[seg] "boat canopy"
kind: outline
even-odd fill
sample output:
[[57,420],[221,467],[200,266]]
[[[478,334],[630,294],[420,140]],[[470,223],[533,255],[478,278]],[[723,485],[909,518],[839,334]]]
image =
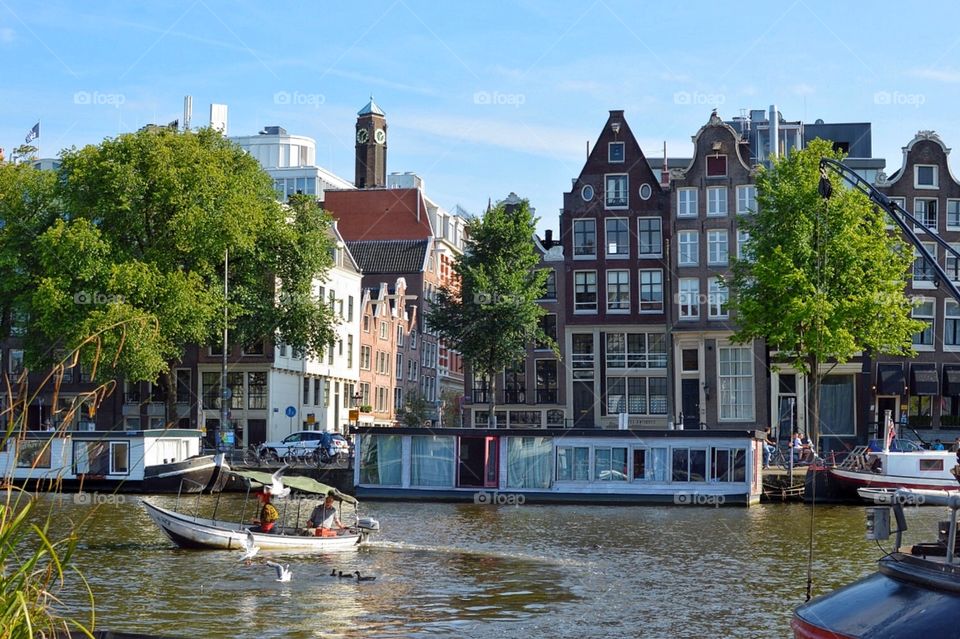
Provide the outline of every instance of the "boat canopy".
[[[343,493],[334,487],[322,483],[308,477],[284,475],[282,479],[283,485],[302,492],[320,495],[326,495],[332,492],[336,499],[352,504],[358,504],[357,499],[350,495]],[[253,484],[263,486],[272,484],[272,475],[266,472],[230,470],[233,474],[248,479]]]

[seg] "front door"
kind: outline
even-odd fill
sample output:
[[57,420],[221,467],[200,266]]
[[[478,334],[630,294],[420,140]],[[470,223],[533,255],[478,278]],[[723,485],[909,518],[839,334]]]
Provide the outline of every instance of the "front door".
[[457,485],[461,487],[484,487],[486,483],[486,458],[487,450],[486,437],[460,437],[458,441],[457,466]]
[[683,425],[684,429],[698,429],[700,421],[700,386],[699,379],[683,379],[681,383],[681,404],[683,416]]
[[247,419],[247,441],[249,445],[258,445],[264,443],[266,440],[266,420],[258,419]]
[[499,442],[498,437],[488,436],[485,440],[486,451],[485,455],[484,486],[494,488],[498,487],[498,456]]
[[590,428],[594,427],[594,407],[595,399],[592,381],[574,381],[573,386],[573,409],[574,427],[581,428]]

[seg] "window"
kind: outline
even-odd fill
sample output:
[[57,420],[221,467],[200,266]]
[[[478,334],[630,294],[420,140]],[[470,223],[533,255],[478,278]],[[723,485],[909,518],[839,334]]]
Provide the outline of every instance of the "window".
[[750,238],[749,232],[744,230],[737,230],[737,247],[736,258],[742,260],[750,260],[749,242]]
[[696,231],[680,231],[678,234],[678,266],[694,266],[698,264],[699,248],[699,233]]
[[360,370],[370,370],[371,366],[371,346],[361,346],[360,351]]
[[668,448],[650,448],[648,449],[634,449],[634,472],[633,476],[634,480],[645,480],[665,482],[669,479]]
[[679,281],[679,292],[678,301],[680,309],[679,316],[681,320],[685,319],[689,320],[699,318],[699,280],[696,278],[681,278]]
[[20,375],[23,371],[24,365],[24,351],[21,349],[10,349],[8,352],[8,370],[11,375],[16,376]]
[[912,342],[915,347],[932,347],[934,343],[934,331],[935,309],[934,300],[925,299],[913,308],[912,313],[913,318],[925,321],[927,325],[925,329],[918,333],[914,334]]
[[681,354],[681,372],[699,372],[699,350],[696,348],[683,348]]
[[608,163],[623,163],[625,160],[625,146],[623,142],[612,142],[608,144]]
[[706,157],[706,177],[723,177],[727,175],[727,155],[712,155]]
[[205,409],[216,409],[220,407],[220,372],[202,372],[202,407]]
[[556,479],[559,481],[589,481],[590,476],[589,461],[589,455],[590,451],[589,447],[581,447],[559,446],[557,449],[557,475]]
[[244,374],[241,372],[231,372],[227,374],[227,386],[231,395],[229,402],[230,409],[243,409],[244,405]]
[[505,403],[525,403],[525,361],[522,360],[504,368],[504,399]]
[[574,236],[574,256],[587,257],[596,257],[596,220],[592,219],[580,219],[573,222]]
[[914,187],[918,188],[929,188],[934,189],[938,188],[938,165],[915,165],[914,169],[915,177]]
[[698,190],[695,188],[680,188],[677,192],[677,217],[697,217],[698,213]]
[[347,321],[352,323],[354,315],[354,296],[348,296],[347,313]]
[[581,197],[586,203],[592,200],[595,194],[594,188],[591,184],[587,184],[582,187],[581,192]]
[[388,339],[388,331],[389,329],[388,322],[384,320],[380,320],[378,323],[379,327],[379,339]]
[[639,270],[639,294],[640,312],[663,312],[663,273],[661,269]]
[[412,436],[411,441],[411,450],[410,483],[414,486],[424,486],[453,487],[456,464],[455,443],[455,437],[429,436]]
[[[952,282],[960,282],[960,260],[950,252],[945,250],[945,271]],[[960,244],[950,244],[950,247],[959,252],[960,252]]]
[[706,449],[686,448],[674,448],[672,451],[672,481],[679,482],[702,482],[706,481]]
[[362,331],[369,333],[370,331],[370,315],[364,315],[362,319]]
[[[314,405],[320,405],[321,400],[322,396],[325,400],[326,399],[323,388],[322,390],[323,381],[319,378],[314,378],[314,386],[313,401]],[[325,386],[329,387],[329,380]]]
[[596,271],[577,271],[574,273],[575,279],[575,289],[574,294],[575,312],[597,312],[597,275]]
[[372,485],[392,485],[397,486],[401,485],[402,465],[402,437],[398,435],[363,435],[359,441],[360,451],[359,459],[360,471],[360,483]]
[[666,368],[666,341],[664,333],[607,333],[605,344],[605,360],[607,369],[623,369]]
[[630,309],[630,294],[629,271],[625,270],[610,270],[606,272],[607,280],[607,311],[618,313],[629,313]]
[[728,232],[724,229],[719,230],[712,230],[707,232],[708,256],[708,265],[726,265],[728,262]]
[[396,355],[395,370],[395,374],[397,379],[402,379],[404,370],[403,365],[403,354],[398,352]]
[[193,395],[192,382],[192,373],[190,369],[176,369],[176,388],[175,395],[177,404],[185,404],[190,402]]
[[756,187],[752,185],[737,186],[736,192],[737,194],[737,214],[746,214],[756,212]]
[[557,393],[558,385],[557,364],[557,360],[538,359],[535,364],[537,403],[556,403],[558,400]]
[[122,441],[124,442],[110,442],[109,446],[110,458],[110,466],[109,470],[110,474],[129,474],[129,452],[130,442]]
[[267,372],[250,372],[247,374],[248,390],[248,409],[266,409],[267,397]]
[[625,258],[629,256],[629,241],[628,220],[625,218],[612,218],[606,220],[605,224],[606,230],[606,252],[608,257],[616,257]]
[[549,269],[545,285],[545,290],[542,299],[555,300],[557,299],[556,270]]
[[707,190],[707,216],[727,216],[727,191],[726,187],[709,187]]
[[746,480],[746,449],[739,449],[711,448],[711,481],[720,482],[742,482]]
[[353,344],[353,335],[349,334],[347,337],[347,368],[352,370],[353,362],[353,351],[354,353]]
[[712,319],[724,319],[728,317],[728,310],[729,294],[727,289],[719,278],[708,278],[708,316]]
[[596,447],[594,450],[594,479],[600,481],[628,481],[627,453],[628,449],[624,447]]
[[960,303],[950,300],[945,300],[945,309],[944,332],[943,342],[945,347],[960,347]]
[[948,199],[946,203],[946,223],[948,230],[960,230],[960,199]]
[[719,368],[718,372],[719,386],[718,398],[720,406],[719,417],[720,421],[748,421],[754,419],[753,353],[750,347],[735,347],[727,346],[718,348]]
[[396,327],[396,343],[398,347],[404,347],[404,327],[399,324]]
[[[936,277],[936,274],[932,263],[922,256],[918,249],[914,247],[913,283],[914,287],[933,288]],[[922,243],[922,245],[930,254],[935,261],[937,257],[937,245],[933,243]]]
[[594,367],[594,344],[593,335],[589,333],[576,333],[572,335],[572,368],[575,370],[592,370]]
[[[914,198],[914,217],[917,218],[918,222],[934,232],[937,230],[937,204],[938,200],[934,199],[920,198]],[[915,230],[921,232],[925,232],[924,228],[920,226],[915,226]]]
[[628,175],[607,175],[605,179],[606,186],[605,203],[607,208],[624,208],[628,206]]
[[553,474],[552,463],[554,455],[552,437],[509,437],[507,441],[507,488],[549,488]]
[[662,254],[662,227],[660,218],[638,218],[638,253],[640,257],[660,257]]
[[648,410],[649,406],[647,400],[647,377],[608,377],[606,381],[606,411],[609,416],[624,413],[635,415],[643,415],[650,414]]
[[[557,314],[548,313],[540,317],[540,327],[544,334],[556,343],[558,341],[557,328]],[[538,342],[534,345],[536,349],[548,349],[549,347],[547,343],[542,342]]]

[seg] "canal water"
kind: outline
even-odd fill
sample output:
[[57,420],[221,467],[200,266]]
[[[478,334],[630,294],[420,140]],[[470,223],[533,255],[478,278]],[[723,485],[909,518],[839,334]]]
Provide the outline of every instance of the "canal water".
[[[125,496],[123,503],[77,504],[74,496],[49,497],[57,523],[85,519],[76,563],[95,591],[97,627],[184,637],[571,637],[787,637],[793,608],[804,601],[810,508],[799,504],[769,504],[751,508],[565,506],[367,503],[364,513],[379,518],[383,528],[375,542],[357,553],[322,555],[260,553],[290,566],[293,581],[279,584],[268,565],[242,566],[237,552],[177,550],[153,525],[134,496]],[[872,572],[884,551],[864,538],[864,509],[851,506],[817,507],[813,570],[815,593],[823,593]],[[931,540],[941,509],[908,509],[908,541]],[[371,583],[329,577],[331,569],[377,576]],[[219,514],[240,514],[242,497],[224,495]],[[67,596],[69,604],[84,607],[78,587]],[[173,507],[176,497],[162,497],[160,503]],[[215,497],[202,497],[201,507],[210,507]]]

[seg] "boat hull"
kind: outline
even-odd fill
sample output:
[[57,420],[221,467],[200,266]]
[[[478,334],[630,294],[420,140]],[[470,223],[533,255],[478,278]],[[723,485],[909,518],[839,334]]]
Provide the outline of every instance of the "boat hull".
[[[863,497],[857,492],[862,489],[879,489],[894,490],[902,488],[926,491],[957,491],[960,487],[956,480],[951,481],[940,478],[930,478],[888,475],[836,468],[817,468],[808,471],[805,482],[804,500],[808,502],[814,501],[814,492],[816,503],[862,503]],[[813,482],[817,482],[815,492],[813,486]]]
[[40,477],[19,477],[15,475],[5,479],[15,485],[31,491],[85,492],[134,493],[141,494],[168,494],[209,492],[218,490],[225,478],[216,456],[198,456],[183,461],[146,467],[142,478],[133,478],[114,475],[67,475]]
[[[143,499],[142,503],[149,516],[171,541],[183,548],[204,549],[240,550],[244,548],[248,527],[232,522],[191,517],[156,505],[148,499]],[[299,535],[269,534],[253,532],[256,544],[261,550],[311,552],[323,553],[330,552],[354,552],[367,540],[367,534],[362,532],[333,538],[329,537],[314,537]]]

